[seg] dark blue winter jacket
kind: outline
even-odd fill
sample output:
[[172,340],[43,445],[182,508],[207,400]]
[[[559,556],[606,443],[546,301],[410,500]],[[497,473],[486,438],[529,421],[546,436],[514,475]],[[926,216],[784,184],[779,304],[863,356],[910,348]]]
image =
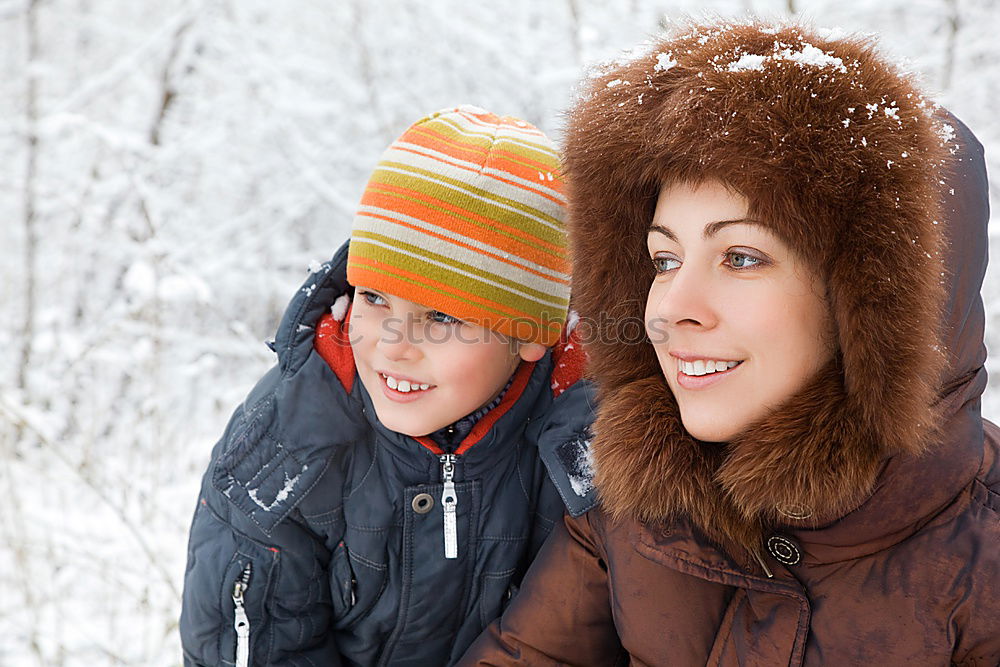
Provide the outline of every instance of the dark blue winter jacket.
[[279,360],[238,407],[211,458],[191,527],[180,629],[186,665],[411,665],[424,667],[454,663],[484,627],[502,611],[551,528],[567,508],[576,516],[590,508],[594,499],[587,477],[586,441],[593,408],[589,385],[581,382],[555,397],[551,386],[552,352],[537,363],[518,399],[483,438],[455,460],[454,479],[457,496],[458,558],[444,558],[441,458],[413,439],[384,428],[377,420],[362,382],[354,382],[349,394],[314,346],[315,327],[337,298],[346,292],[346,244],[322,270],[312,274],[288,307],[273,345]]

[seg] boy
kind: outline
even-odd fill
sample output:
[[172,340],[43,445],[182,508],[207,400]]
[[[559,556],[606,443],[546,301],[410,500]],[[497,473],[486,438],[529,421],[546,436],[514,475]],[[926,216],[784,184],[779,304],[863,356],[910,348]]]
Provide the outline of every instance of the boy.
[[528,123],[461,106],[419,120],[387,149],[365,189],[348,244],[309,279],[284,314],[274,345],[279,361],[237,410],[211,457],[191,531],[180,628],[186,665],[441,665],[453,663],[515,593],[522,575],[565,508],[577,515],[592,507],[585,452],[591,409],[587,386],[578,381],[584,358],[565,330],[569,296],[563,198],[556,151],[544,135]]

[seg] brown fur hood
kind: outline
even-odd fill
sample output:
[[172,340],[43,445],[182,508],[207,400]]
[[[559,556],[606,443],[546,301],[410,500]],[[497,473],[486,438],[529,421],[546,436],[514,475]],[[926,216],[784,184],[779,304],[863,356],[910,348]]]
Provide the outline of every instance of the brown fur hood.
[[940,420],[934,406],[942,384],[942,309],[946,301],[942,256],[942,180],[950,162],[950,128],[907,76],[881,58],[871,43],[861,38],[833,39],[803,28],[750,23],[721,26],[688,26],[642,55],[599,76],[570,115],[565,158],[571,188],[570,223],[575,305],[584,322],[641,323],[653,273],[644,243],[661,182],[718,178],[748,198],[752,218],[767,221],[781,238],[823,271],[841,353],[804,390],[733,442],[724,445],[700,443],[687,434],[649,342],[630,344],[612,328],[584,333],[601,399],[593,446],[598,488],[605,512],[648,523],[683,516],[742,561],[758,550],[764,531],[807,508],[810,526],[829,524],[867,499],[891,456],[917,457],[935,441]]

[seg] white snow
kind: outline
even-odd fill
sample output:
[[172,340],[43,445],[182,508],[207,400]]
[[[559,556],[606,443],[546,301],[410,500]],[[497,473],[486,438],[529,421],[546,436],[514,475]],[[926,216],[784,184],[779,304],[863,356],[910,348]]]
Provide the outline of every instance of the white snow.
[[659,53],[656,57],[656,63],[654,66],[654,71],[666,71],[676,66],[678,63],[670,53]]
[[579,323],[580,321],[580,317],[577,311],[571,309],[568,314],[566,325],[566,333],[571,334]]
[[731,71],[763,70],[765,61],[769,58],[764,56],[755,54],[743,54],[737,61],[729,63],[727,69]]
[[308,470],[308,465],[304,465],[301,471],[293,477],[289,477],[286,473],[284,476],[284,483],[282,487],[276,495],[273,501],[269,503],[265,503],[260,500],[257,493],[258,489],[248,489],[248,495],[255,504],[268,513],[275,507],[287,498],[300,478],[302,473]]
[[345,318],[351,303],[350,296],[345,293],[338,297],[331,308],[331,314],[336,321],[342,322]]
[[576,468],[581,474],[568,476],[571,487],[576,494],[581,497],[585,497],[593,488],[594,466],[593,456],[589,442],[581,443],[576,462]]
[[786,49],[776,56],[777,59],[788,60],[802,65],[806,65],[821,68],[833,68],[846,73],[847,70],[842,59],[834,56],[828,55],[818,48],[810,44],[804,44],[800,51],[793,51],[790,49]]
[[840,40],[850,36],[849,32],[838,26],[834,26],[830,27],[823,27],[817,28],[816,32],[820,38],[831,41]]
[[954,127],[947,123],[943,123],[938,126],[937,131],[938,135],[943,143],[950,143],[954,141],[956,136],[956,132]]
[[[825,53],[811,44],[804,44],[798,51],[788,48],[777,50],[771,55],[765,55],[744,53],[735,61],[728,63],[726,70],[734,72],[756,70],[761,71],[769,61],[787,61],[796,63],[801,66],[807,66],[819,68],[833,68],[842,72],[847,71],[842,59]],[[776,47],[781,45],[776,43]]]

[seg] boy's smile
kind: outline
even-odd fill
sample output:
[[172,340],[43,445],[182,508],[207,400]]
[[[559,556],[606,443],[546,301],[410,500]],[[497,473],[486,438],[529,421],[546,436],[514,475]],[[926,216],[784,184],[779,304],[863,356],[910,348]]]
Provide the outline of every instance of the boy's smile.
[[392,430],[416,437],[430,434],[455,422],[493,400],[504,388],[522,359],[536,361],[546,349],[538,344],[523,344],[483,327],[458,320],[444,313],[380,291],[357,286],[352,307],[349,335],[352,350],[359,377],[371,397],[379,421]]
[[376,370],[376,372],[382,381],[381,385],[385,394],[391,400],[399,402],[407,402],[419,399],[421,395],[433,390],[437,386],[427,383],[423,383],[413,379],[403,377],[398,374],[391,375],[385,372]]

